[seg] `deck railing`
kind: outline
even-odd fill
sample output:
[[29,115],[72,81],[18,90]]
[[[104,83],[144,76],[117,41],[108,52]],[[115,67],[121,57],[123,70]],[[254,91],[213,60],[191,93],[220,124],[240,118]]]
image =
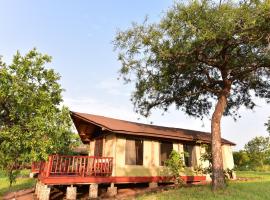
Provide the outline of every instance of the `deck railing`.
[[106,157],[84,156],[72,156],[54,155],[50,155],[49,158],[47,162],[41,162],[40,165],[40,176],[42,177],[57,176],[79,176],[83,177],[88,176],[111,176],[112,172],[113,164],[113,158],[111,157]]
[[31,168],[31,172],[34,173],[39,173],[41,168],[42,162],[33,162]]

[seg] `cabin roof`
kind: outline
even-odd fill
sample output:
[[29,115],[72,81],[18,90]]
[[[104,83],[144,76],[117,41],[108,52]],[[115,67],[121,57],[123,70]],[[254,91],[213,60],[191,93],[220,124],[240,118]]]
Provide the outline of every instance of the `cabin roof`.
[[[159,126],[127,121],[123,120],[117,119],[101,116],[90,114],[75,112],[70,112],[71,117],[77,129],[83,143],[89,142],[94,136],[94,132],[101,128],[101,130],[105,130],[116,133],[120,134],[137,136],[141,136],[166,139],[188,141],[199,141],[205,143],[211,143],[211,134],[207,132],[203,132],[194,130],[185,129],[170,127]],[[222,143],[225,144],[234,145],[236,144],[228,140],[222,138]]]

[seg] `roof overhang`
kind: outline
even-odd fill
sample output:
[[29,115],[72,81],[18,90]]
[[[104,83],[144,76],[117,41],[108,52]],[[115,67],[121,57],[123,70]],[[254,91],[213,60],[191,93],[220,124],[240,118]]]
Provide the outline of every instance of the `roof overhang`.
[[[98,136],[97,132],[100,134],[105,131],[108,132],[119,133],[117,134],[126,135],[137,136],[164,139],[187,141],[206,143],[210,143],[212,141],[198,137],[196,135],[196,131],[193,131],[195,134],[191,135],[187,134],[180,137],[178,135],[166,134],[166,131],[162,132],[162,134],[161,134],[157,132],[147,132],[127,130],[121,130],[121,127],[117,127],[117,129],[112,129],[109,127],[103,124],[85,117],[83,116],[79,113],[74,112],[70,112],[71,117],[79,134],[82,141],[85,144],[89,143],[92,139]],[[222,143],[234,146],[236,144],[232,142],[224,139],[222,139]],[[208,134],[210,133],[206,133],[204,134]],[[147,125],[150,126],[152,125]]]

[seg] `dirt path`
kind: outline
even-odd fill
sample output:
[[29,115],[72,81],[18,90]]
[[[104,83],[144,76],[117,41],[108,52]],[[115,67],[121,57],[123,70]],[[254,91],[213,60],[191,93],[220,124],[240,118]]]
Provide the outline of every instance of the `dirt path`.
[[[165,186],[160,186],[156,188],[152,189],[151,189],[147,187],[140,187],[122,188],[120,187],[116,196],[112,198],[113,197],[108,197],[105,190],[102,191],[99,197],[99,199],[105,199],[109,200],[114,199],[134,199],[139,195],[145,194],[145,193],[162,191],[167,190],[174,187],[173,185],[169,185]],[[16,192],[12,192],[7,194],[3,197],[3,200],[37,200],[34,194],[34,188],[30,188],[32,189],[21,190]],[[83,200],[89,199],[88,198],[88,191],[86,192],[78,193],[78,199]],[[54,198],[51,194],[51,199],[59,200],[60,199],[65,199],[65,194],[63,193],[59,196]]]
[[31,189],[27,189],[14,192],[6,193],[8,194],[4,195],[3,200],[15,200],[13,199],[18,200],[32,200],[36,199],[34,197],[34,188],[29,188]]

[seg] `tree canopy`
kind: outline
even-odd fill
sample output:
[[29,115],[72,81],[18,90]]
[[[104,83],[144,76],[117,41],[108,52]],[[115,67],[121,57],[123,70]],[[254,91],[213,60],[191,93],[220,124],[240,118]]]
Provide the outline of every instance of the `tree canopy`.
[[269,169],[270,165],[270,139],[269,137],[257,136],[249,141],[246,145],[245,143],[244,149],[237,152],[234,152],[233,157],[234,155],[234,160],[236,168],[239,170],[262,170]]
[[256,137],[249,141],[244,147],[245,152],[246,152],[250,159],[249,164],[251,168],[260,167],[266,164],[270,164],[270,139],[269,137],[265,137],[259,136],[260,137]]
[[246,170],[250,169],[250,160],[249,156],[246,151],[242,150],[238,151],[233,152],[234,164],[236,169],[239,170]]
[[63,90],[59,83],[60,76],[54,70],[47,68],[47,64],[51,62],[51,57],[47,55],[39,53],[35,48],[23,56],[18,51],[14,56],[12,61],[9,65],[0,60],[0,151],[0,163],[1,167],[8,171],[10,177],[12,177],[12,173],[17,170],[20,165],[33,161],[46,159],[48,154],[55,153],[67,152],[74,140],[74,135],[71,129],[71,121],[69,115],[69,110],[65,107],[61,107],[62,98],[61,94]]
[[265,0],[249,0],[236,3],[232,1],[223,1],[219,3],[209,0],[197,0],[184,3],[177,3],[167,11],[159,22],[150,23],[146,20],[141,24],[133,23],[131,28],[117,33],[114,41],[115,47],[119,52],[118,58],[122,65],[120,73],[126,82],[135,81],[135,89],[132,98],[136,111],[145,116],[149,115],[154,108],[159,108],[166,111],[170,105],[174,105],[180,110],[191,116],[202,118],[209,115],[213,107],[214,109],[211,122],[213,166],[213,189],[225,186],[222,165],[220,122],[222,115],[229,115],[237,117],[240,105],[252,110],[255,106],[254,95],[265,99],[270,103],[270,34],[270,4]]

